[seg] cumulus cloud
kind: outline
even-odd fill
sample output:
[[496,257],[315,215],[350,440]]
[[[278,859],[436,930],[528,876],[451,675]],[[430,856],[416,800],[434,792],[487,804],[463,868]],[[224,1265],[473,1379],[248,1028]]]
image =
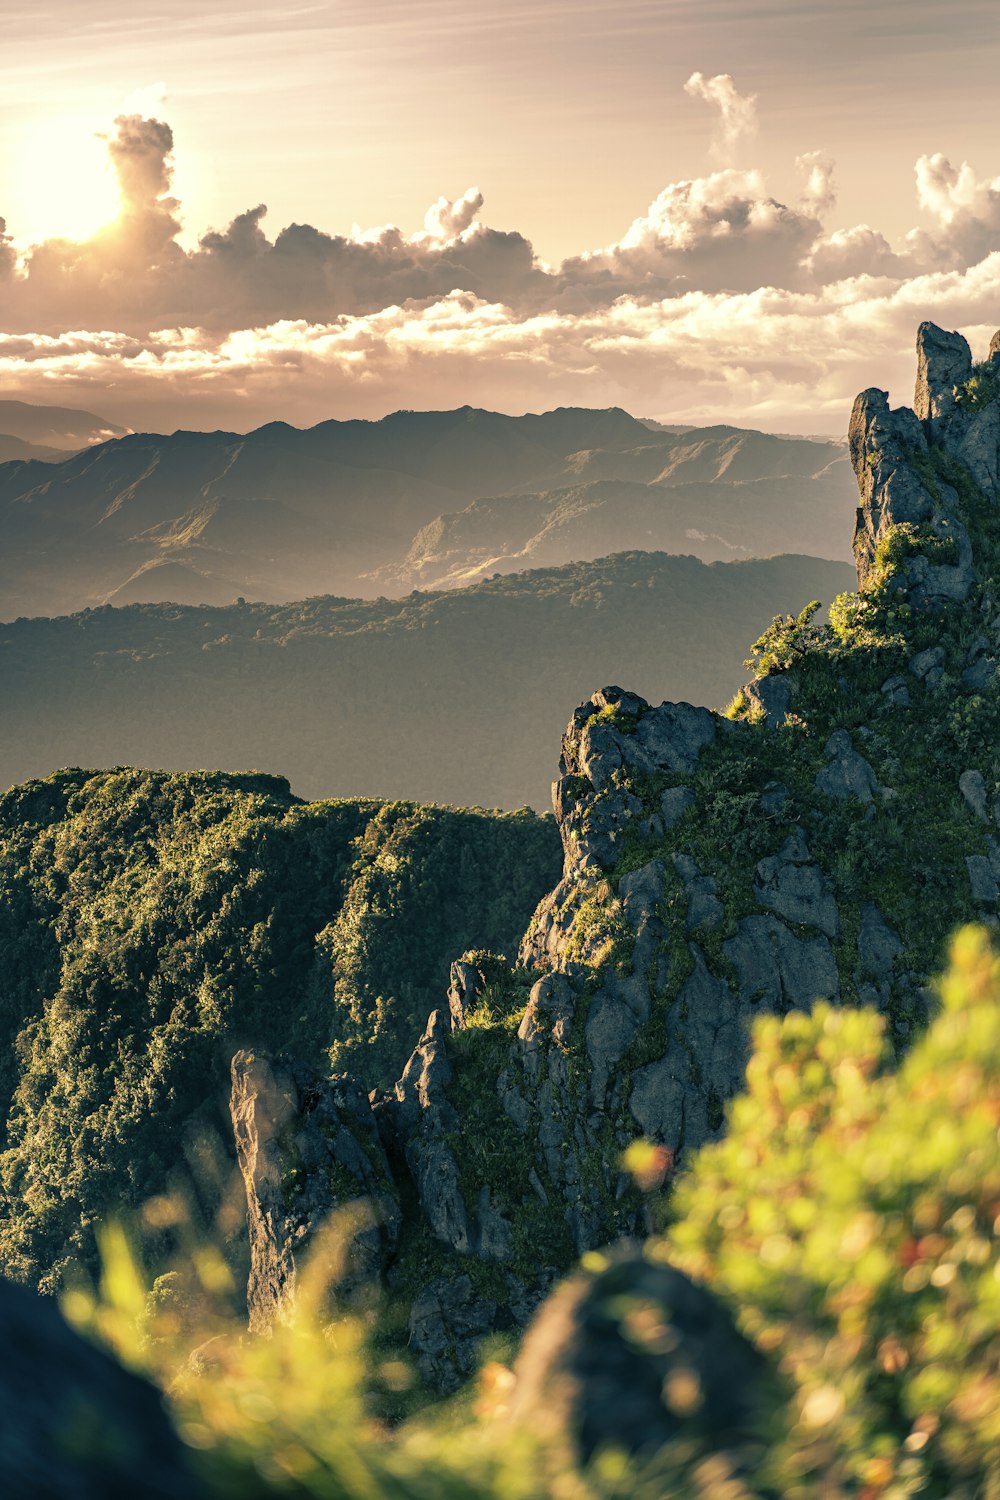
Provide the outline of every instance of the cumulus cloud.
[[741,145],[750,141],[757,133],[756,95],[740,95],[730,74],[718,74],[708,79],[698,70],[690,76],[684,86],[686,93],[707,103],[718,110],[718,121],[710,149],[714,157],[724,165],[732,163]]
[[818,283],[825,284],[862,276],[899,276],[906,273],[907,260],[894,252],[884,236],[867,225],[857,225],[848,230],[837,230],[817,241],[804,264]]
[[910,253],[915,262],[930,266],[969,265],[1000,245],[1000,177],[982,180],[967,161],[957,168],[941,153],[920,156],[914,168],[919,205],[934,223],[932,230],[916,229],[907,237]]
[[696,287],[703,290],[748,290],[763,284],[796,285],[802,281],[801,262],[821,232],[821,223],[811,212],[788,207],[767,194],[760,172],[727,168],[706,177],[667,184],[645,213],[635,220],[616,245],[563,263],[562,279],[586,281],[602,275],[619,295],[640,289],[651,295],[663,295]]
[[483,193],[476,187],[471,187],[458,200],[452,201],[441,195],[426,212],[423,231],[412,237],[414,243],[450,244],[462,237],[471,227],[484,203]]
[[[121,214],[92,240],[19,246],[0,219],[0,280],[4,287],[0,380],[27,400],[78,400],[132,426],[250,426],[273,417],[304,423],[335,414],[378,415],[398,405],[478,403],[516,409],[557,404],[618,404],[669,420],[734,419],[766,425],[840,428],[858,383],[890,383],[911,365],[912,327],[928,315],[987,343],[1000,306],[1000,183],[939,156],[922,157],[916,167],[917,203],[925,222],[895,247],[872,225],[837,226],[833,162],[818,150],[797,157],[803,187],[793,203],[775,198],[759,171],[732,165],[667,185],[614,242],[546,267],[523,234],[490,227],[479,188],[436,200],[412,233],[394,224],[337,236],[305,223],[269,232],[265,205],[254,205],[186,251],[179,243],[180,207],[172,192],[173,135],[164,121],[125,113],[107,143],[119,182]],[[719,109],[721,146],[730,154],[753,132],[755,101],[739,94],[729,75],[692,75],[687,91]]]

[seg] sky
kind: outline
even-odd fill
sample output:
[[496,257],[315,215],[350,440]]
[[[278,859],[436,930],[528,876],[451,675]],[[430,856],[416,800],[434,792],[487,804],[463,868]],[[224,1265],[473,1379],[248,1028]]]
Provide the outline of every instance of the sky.
[[995,0],[834,0],[420,0],[335,0],[277,7],[220,0],[7,0],[0,17],[0,379],[4,395],[83,406],[132,427],[248,428],[276,418],[304,425],[332,416],[377,417],[394,408],[473,404],[520,412],[564,404],[618,406],[665,421],[733,421],[775,430],[843,433],[855,391],[873,383],[910,400],[915,327],[925,317],[965,332],[981,355],[1000,322],[1000,137],[995,129],[995,80],[1000,74],[1000,11]]

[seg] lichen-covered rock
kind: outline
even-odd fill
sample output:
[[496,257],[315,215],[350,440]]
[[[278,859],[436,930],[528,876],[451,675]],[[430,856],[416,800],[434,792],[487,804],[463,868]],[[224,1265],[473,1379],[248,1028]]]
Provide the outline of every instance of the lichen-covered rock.
[[791,708],[793,693],[793,683],[787,677],[767,676],[745,686],[743,690],[750,712],[769,729],[775,729],[785,722]]
[[839,922],[837,905],[831,889],[821,869],[810,857],[806,837],[801,827],[797,827],[774,856],[759,861],[753,891],[758,904],[775,912],[788,922],[815,927],[833,940],[838,936]]
[[829,796],[840,798],[852,798],[864,804],[871,803],[879,788],[876,776],[869,762],[854,749],[850,734],[845,730],[839,729],[828,739],[824,751],[828,763],[816,776],[816,787]]
[[238,1158],[246,1189],[251,1262],[247,1299],[251,1330],[264,1331],[293,1300],[298,1267],[336,1211],[354,1204],[354,1213],[341,1217],[336,1227],[341,1241],[343,1262],[333,1292],[342,1305],[379,1284],[384,1263],[397,1242],[400,1218],[398,1199],[366,1092],[349,1074],[326,1077],[316,1068],[297,1062],[277,1062],[243,1050],[233,1057],[231,1110]]

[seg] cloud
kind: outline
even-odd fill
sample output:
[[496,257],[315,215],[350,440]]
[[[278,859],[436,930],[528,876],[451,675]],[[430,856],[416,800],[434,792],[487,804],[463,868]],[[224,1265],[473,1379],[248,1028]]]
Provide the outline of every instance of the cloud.
[[982,180],[967,161],[957,169],[943,154],[920,156],[915,166],[916,189],[919,205],[935,224],[933,230],[916,229],[907,238],[911,257],[917,263],[931,266],[970,265],[1000,244],[1000,177]]
[[[395,406],[477,403],[519,410],[557,404],[620,405],[667,420],[756,422],[766,426],[842,429],[857,386],[909,377],[913,327],[929,316],[986,343],[1000,308],[1000,183],[939,155],[922,156],[916,167],[917,203],[925,222],[895,246],[873,225],[837,226],[833,160],[817,150],[796,158],[804,182],[796,202],[780,202],[757,169],[731,166],[666,185],[615,241],[548,267],[538,260],[526,235],[489,226],[479,188],[436,199],[412,233],[394,224],[338,236],[299,222],[269,234],[266,207],[257,203],[186,250],[179,245],[180,207],[172,192],[173,136],[169,124],[134,113],[119,116],[107,145],[122,196],[119,219],[91,240],[19,247],[0,219],[0,280],[4,287],[0,374],[4,387],[36,401],[76,399],[134,427],[183,425],[247,427],[275,417],[302,423],[333,415],[379,415]],[[691,78],[688,91],[719,109],[721,140],[732,151],[752,131],[754,101],[739,94],[728,75]]]
[[723,165],[731,164],[741,146],[757,134],[756,95],[745,96],[738,92],[731,74],[719,74],[709,78],[699,71],[692,74],[684,85],[686,93],[718,109],[719,117],[711,148],[712,155]]
[[120,218],[103,237],[126,248],[130,253],[154,262],[162,252],[177,250],[174,241],[181,227],[177,212],[180,203],[169,195],[173,166],[173,135],[170,126],[161,121],[134,115],[119,115],[115,122],[116,132],[108,141],[109,156],[117,178],[122,207]]
[[586,282],[602,276],[617,294],[640,290],[659,296],[696,287],[703,290],[748,290],[763,284],[796,285],[802,281],[801,262],[822,231],[820,221],[808,210],[790,208],[767,194],[760,172],[728,168],[705,177],[668,184],[614,246],[564,262],[561,273],[564,281]]
[[562,404],[615,405],[670,420],[702,422],[737,419],[751,425],[843,432],[855,391],[874,382],[894,390],[894,399],[907,399],[911,382],[914,327],[931,312],[948,327],[961,327],[985,353],[1000,307],[1000,251],[965,272],[934,272],[894,285],[864,277],[809,291],[761,288],[745,293],[691,293],[655,301],[631,297],[578,315],[552,310],[522,314],[457,289],[447,296],[319,323],[293,319],[215,337],[202,328],[161,330],[139,340],[116,333],[74,333],[44,338],[0,338],[0,380],[41,401],[59,395],[106,410],[109,390],[128,391],[128,412],[143,425],[167,425],[196,400],[200,426],[248,427],[279,416],[306,424],[333,415],[378,415],[397,406],[478,404],[518,411]]
[[0,216],[0,282],[8,280],[12,277],[17,263],[17,254],[11,237],[6,234],[6,220]]
[[483,194],[477,187],[470,187],[458,201],[451,201],[442,195],[426,212],[423,232],[412,237],[412,243],[449,244],[462,237],[471,227],[484,202]]
[[834,161],[821,151],[813,151],[799,155],[796,159],[796,167],[807,177],[801,200],[803,210],[822,220],[836,206],[836,193],[833,186]]
[[804,264],[821,285],[864,276],[880,276],[897,277],[905,274],[908,268],[907,258],[895,253],[883,235],[867,225],[859,225],[847,230],[837,230],[817,241]]

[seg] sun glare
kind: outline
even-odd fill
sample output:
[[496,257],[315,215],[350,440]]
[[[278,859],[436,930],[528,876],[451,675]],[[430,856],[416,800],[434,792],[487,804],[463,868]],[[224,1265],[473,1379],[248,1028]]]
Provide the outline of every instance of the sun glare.
[[5,205],[8,229],[18,240],[36,242],[53,236],[83,241],[116,218],[120,207],[116,180],[108,159],[106,145],[90,121],[65,118],[36,123],[26,131],[14,155],[16,165],[10,198]]

